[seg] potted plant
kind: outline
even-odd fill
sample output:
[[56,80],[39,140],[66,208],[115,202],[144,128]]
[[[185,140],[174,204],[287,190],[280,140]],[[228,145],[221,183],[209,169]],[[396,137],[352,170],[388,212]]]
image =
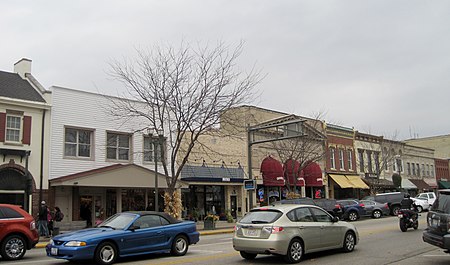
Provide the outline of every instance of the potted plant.
[[213,230],[215,229],[215,225],[219,218],[217,215],[209,214],[205,216],[204,221],[204,229],[207,230]]
[[233,223],[234,221],[233,217],[230,211],[228,209],[226,212],[226,219],[228,223]]

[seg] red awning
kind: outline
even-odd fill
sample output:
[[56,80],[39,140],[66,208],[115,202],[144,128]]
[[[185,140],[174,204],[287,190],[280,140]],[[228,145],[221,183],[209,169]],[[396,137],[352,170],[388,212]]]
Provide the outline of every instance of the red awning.
[[318,187],[323,186],[322,173],[322,171],[320,167],[317,163],[313,162],[311,162],[302,170],[300,175],[303,175],[305,182],[306,186],[313,187]]
[[285,175],[289,185],[294,186],[305,186],[305,184],[303,176],[300,176],[299,172],[300,164],[299,162],[292,159],[290,159],[285,162],[283,166],[284,172]]
[[263,180],[263,185],[268,186],[284,186],[283,167],[281,163],[277,160],[269,156],[262,161],[260,171],[262,172]]

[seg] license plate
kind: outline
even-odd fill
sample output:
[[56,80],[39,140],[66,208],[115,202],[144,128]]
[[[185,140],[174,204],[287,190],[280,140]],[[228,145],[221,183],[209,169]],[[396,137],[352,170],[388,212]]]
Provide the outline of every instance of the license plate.
[[246,231],[247,236],[257,236],[257,230],[253,229],[247,229],[247,233]]
[[54,256],[58,255],[58,248],[51,248],[51,255],[55,255]]

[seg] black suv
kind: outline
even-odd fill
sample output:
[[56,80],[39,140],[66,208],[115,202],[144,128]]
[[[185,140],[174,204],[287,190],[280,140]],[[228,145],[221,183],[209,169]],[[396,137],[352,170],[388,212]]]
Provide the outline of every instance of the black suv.
[[392,192],[388,193],[381,193],[369,198],[369,199],[382,203],[387,203],[389,207],[390,211],[390,214],[396,216],[401,208],[401,201],[403,200],[404,196],[407,193],[401,192]]
[[438,196],[427,215],[427,227],[423,233],[423,241],[432,245],[437,246],[450,252],[450,188],[445,190],[440,190]]

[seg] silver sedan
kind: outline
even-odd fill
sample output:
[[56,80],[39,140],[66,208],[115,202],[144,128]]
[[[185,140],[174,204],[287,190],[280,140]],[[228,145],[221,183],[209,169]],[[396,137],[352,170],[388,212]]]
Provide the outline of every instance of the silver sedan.
[[341,221],[336,217],[333,217],[320,207],[309,205],[277,205],[272,206],[256,208],[247,213],[236,225],[235,232],[233,238],[233,246],[235,250],[239,251],[242,257],[250,260],[255,258],[259,254],[271,254],[282,255],[288,263],[296,263],[300,261],[304,254],[331,249],[341,248],[345,252],[352,252],[359,240],[359,236],[355,226],[349,223]]

